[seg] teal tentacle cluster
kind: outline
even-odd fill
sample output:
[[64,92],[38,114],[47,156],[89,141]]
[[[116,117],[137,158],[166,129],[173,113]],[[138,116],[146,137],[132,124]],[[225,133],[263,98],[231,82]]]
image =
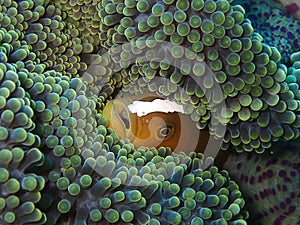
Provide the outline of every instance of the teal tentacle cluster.
[[281,142],[276,146],[272,148],[274,154],[268,154],[268,153],[260,155],[250,154],[231,155],[225,164],[225,168],[231,172],[234,180],[239,184],[242,191],[248,197],[245,197],[246,203],[245,208],[249,210],[250,214],[249,223],[257,225],[268,224],[272,225],[279,224],[287,225],[299,223],[299,206],[298,208],[300,194],[299,189],[300,166],[299,141],[297,140],[289,143]]
[[[84,144],[88,145],[88,138],[93,138],[92,132],[96,123],[93,114],[95,103],[90,101],[85,95],[84,85],[80,78],[71,78],[48,68],[39,60],[40,52],[33,53],[30,49],[41,50],[32,43],[20,27],[8,23],[6,28],[1,27],[1,112],[1,171],[3,176],[1,182],[1,224],[27,224],[32,223],[43,224],[48,220],[45,212],[41,210],[40,203],[44,189],[48,187],[49,178],[43,172],[48,171],[56,167],[64,176],[73,177],[76,172],[75,168],[81,164],[80,149]],[[13,12],[18,7],[30,7],[26,2],[20,2],[18,6],[14,3],[2,8],[5,13]],[[29,23],[29,29],[40,25]],[[42,173],[40,170],[42,165],[45,169]],[[52,154],[57,158],[51,161]],[[70,157],[73,164],[68,164]],[[25,14],[30,12],[21,11]],[[31,2],[31,7],[35,4]],[[39,35],[38,39],[42,39]]]
[[41,211],[37,205],[41,199],[41,193],[45,185],[45,181],[44,177],[33,173],[26,172],[26,170],[34,164],[40,164],[43,160],[43,155],[38,148],[32,148],[25,151],[19,147],[8,148],[1,148],[0,153],[0,220],[1,224],[44,224],[47,219],[45,213]]
[[[136,224],[179,224],[183,223],[192,224],[247,224],[245,220],[249,215],[243,208],[245,203],[236,183],[231,180],[227,171],[218,171],[217,167],[213,166],[213,160],[209,158],[204,160],[203,155],[194,153],[188,156],[183,153],[173,155],[171,149],[162,147],[158,149],[152,148],[141,148],[136,150],[133,145],[125,140],[119,140],[111,129],[107,129],[104,125],[99,125],[93,144],[90,148],[86,148],[82,154],[84,161],[77,169],[76,179],[65,176],[60,176],[58,171],[53,171],[49,173],[50,184],[41,201],[42,205],[49,216],[48,224],[67,223],[79,224],[83,223],[90,224],[96,223],[101,224],[121,224],[125,223]],[[74,212],[75,216],[68,216]],[[208,167],[203,171],[204,166]],[[60,194],[54,197],[55,193]]]
[[[29,71],[35,71],[40,73],[47,69],[54,70],[70,77],[74,77],[80,75],[87,68],[87,64],[81,60],[81,54],[92,53],[99,43],[93,41],[99,38],[82,36],[83,31],[78,31],[82,24],[70,18],[68,14],[63,11],[59,5],[54,4],[44,1],[11,1],[5,2],[1,8],[1,12],[3,16],[0,25],[8,31],[11,36],[6,40],[14,40],[18,39],[19,46],[21,41],[27,43],[27,47],[19,50],[18,57],[14,56],[13,61],[24,60],[26,67]],[[30,49],[30,55],[25,59],[26,55]]]
[[294,98],[298,100],[300,96],[299,95],[299,87],[298,89],[300,82],[299,76],[300,62],[300,52],[296,52],[291,55],[291,60],[292,64],[289,68],[288,66],[286,81],[290,88],[294,96]]
[[[42,209],[40,201],[45,198],[40,194],[49,188],[49,179],[56,175],[62,174],[67,179],[74,179],[76,175],[76,170],[81,164],[81,147],[88,146],[93,139],[96,123],[94,112],[96,104],[85,96],[85,86],[80,78],[69,78],[53,70],[42,73],[38,73],[34,70],[30,72],[22,62],[10,63],[11,57],[18,49],[11,47],[11,53],[1,64],[1,157],[1,190],[1,224],[27,224],[32,223],[43,224],[50,219]],[[1,46],[7,46],[5,42]],[[48,178],[47,171],[50,177]]]
[[39,148],[41,141],[40,137],[33,131],[36,127],[35,118],[35,113],[32,107],[32,99],[21,83],[19,78],[28,72],[22,60],[26,59],[30,54],[28,45],[19,41],[19,36],[18,31],[7,30],[1,26],[0,34],[1,38],[0,47],[1,51],[0,74],[0,153],[0,220],[0,224],[30,224],[28,223],[42,224],[46,222],[46,217],[45,213],[41,211],[37,205],[41,198],[41,193],[45,185],[45,180],[42,175],[29,172],[30,168],[42,164],[44,160],[44,156]]
[[[55,1],[53,6],[60,9],[62,18],[62,22],[66,22],[67,26],[72,26],[71,33],[72,37],[80,38],[83,45],[91,44],[92,48],[97,50],[100,42],[99,33],[100,28],[101,30],[100,18],[98,14],[99,9],[98,6],[98,1],[70,1],[63,0],[59,1]],[[77,48],[82,44],[76,43],[80,45],[74,46]],[[56,13],[52,15],[58,15]]]
[[[122,91],[134,94],[139,94],[145,89],[185,105],[185,112],[191,115],[198,128],[202,129],[208,126],[211,134],[221,138],[225,135],[215,127],[227,125],[227,131],[224,138],[223,149],[234,148],[239,152],[246,151],[262,152],[271,147],[271,143],[280,139],[289,140],[296,139],[299,135],[299,117],[295,113],[298,109],[298,100],[289,94],[291,91],[285,80],[287,73],[287,67],[280,63],[281,55],[277,48],[264,43],[261,35],[255,32],[249,19],[245,19],[245,10],[239,5],[230,5],[231,1],[180,1],[176,4],[172,1],[147,2],[143,1],[134,2],[102,1],[99,13],[104,28],[101,35],[108,37],[102,43],[112,57],[111,62],[111,68],[116,67],[114,80],[123,80],[124,87]],[[211,113],[217,111],[223,100],[227,108],[219,118],[215,118]],[[104,71],[96,80],[103,83],[106,77],[110,77],[111,71]],[[170,81],[171,85],[166,85],[167,82],[157,82],[157,77]],[[293,106],[286,107],[287,102],[295,102]],[[107,80],[107,85],[111,85],[111,80]],[[105,67],[104,64],[99,63],[99,67]]]
[[4,63],[1,63],[1,86],[0,90],[1,114],[1,127],[0,125],[1,133],[1,139],[0,144],[1,148],[8,148],[12,146],[21,146],[25,148],[29,148],[39,143],[39,137],[32,132],[35,126],[33,121],[34,113],[31,106],[30,98],[26,94],[25,90],[20,86],[18,73],[16,71],[14,66],[10,65],[11,67],[6,66]]
[[[54,69],[54,70],[70,77],[75,77],[82,73],[87,68],[87,64],[81,60],[81,54],[90,53],[95,49],[91,38],[80,38],[81,32],[78,30],[79,24],[72,20],[71,21],[67,20],[68,16],[62,9],[54,4],[50,4],[44,7],[46,8],[40,12],[40,18],[33,23],[29,23],[29,26],[25,33],[25,39],[31,46],[38,59],[38,63],[44,65],[45,69]],[[34,9],[39,8],[36,4]]]
[[45,181],[44,177],[27,171],[32,165],[41,164],[43,161],[43,155],[39,149],[40,139],[33,131],[35,127],[34,118],[34,112],[31,107],[31,99],[20,84],[19,75],[23,72],[17,70],[15,66],[11,64],[5,64],[1,62],[1,67],[0,72],[2,75],[0,93],[1,102],[0,121],[1,125],[0,158],[0,200],[1,204],[0,211],[0,218],[1,224],[19,224],[30,223],[43,224],[46,220],[45,214],[36,206],[41,198],[41,192],[45,185]]
[[42,138],[42,145],[45,145],[49,150],[54,149],[54,155],[61,156],[65,154],[73,155],[75,152],[74,146],[77,148],[81,148],[84,144],[89,142],[89,136],[93,136],[96,124],[96,120],[94,116],[95,103],[87,98],[85,94],[85,87],[81,79],[77,78],[70,78],[66,76],[63,76],[53,70],[40,75],[38,74],[33,75],[28,73],[29,77],[23,77],[32,84],[25,89],[27,90],[33,100],[33,108],[36,116],[35,120],[37,124],[34,132]]
[[285,63],[290,63],[290,56],[292,53],[300,50],[299,40],[300,34],[300,22],[296,19],[290,16],[287,12],[283,5],[282,5],[277,1],[270,0],[264,1],[250,0],[252,1],[234,0],[232,4],[238,4],[242,5],[245,9],[246,13],[246,17],[250,19],[252,23],[255,30],[260,33],[263,37],[263,42],[275,47],[279,50],[282,56],[281,61]]

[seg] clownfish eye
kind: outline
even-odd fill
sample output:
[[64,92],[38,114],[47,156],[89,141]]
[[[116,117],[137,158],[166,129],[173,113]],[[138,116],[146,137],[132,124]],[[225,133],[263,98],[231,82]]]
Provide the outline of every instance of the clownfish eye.
[[171,131],[173,127],[171,125],[167,125],[162,127],[158,130],[158,134],[159,138],[163,139],[168,137],[171,133]]

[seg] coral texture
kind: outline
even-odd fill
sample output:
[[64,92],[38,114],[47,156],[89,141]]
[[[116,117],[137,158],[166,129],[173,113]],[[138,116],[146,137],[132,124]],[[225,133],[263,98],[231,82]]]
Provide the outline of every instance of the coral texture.
[[[251,224],[260,225],[267,224],[271,225],[280,224],[300,224],[299,200],[300,196],[299,188],[300,184],[300,166],[299,143],[290,143],[292,144],[282,143],[276,147],[274,154],[265,154],[261,155],[247,154],[232,155],[225,164],[225,168],[230,171],[234,179],[239,181],[240,187],[245,195],[246,207],[250,209],[252,213],[250,217]],[[282,148],[285,152],[281,152]]]

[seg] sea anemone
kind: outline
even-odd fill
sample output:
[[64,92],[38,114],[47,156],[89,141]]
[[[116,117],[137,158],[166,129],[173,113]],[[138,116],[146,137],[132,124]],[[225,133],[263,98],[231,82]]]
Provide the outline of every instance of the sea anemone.
[[[221,169],[223,160],[213,159],[205,154],[192,152],[196,149],[187,149],[188,154],[173,152],[170,147],[143,146],[138,148],[128,139],[119,137],[109,126],[108,120],[102,113],[109,101],[135,94],[138,100],[144,94],[156,95],[179,105],[200,130],[208,130],[214,141],[220,141],[220,145],[212,147],[218,152],[220,147],[227,152],[241,152],[243,158],[250,151],[249,162],[242,163],[246,170],[257,164],[251,160],[259,153],[256,160],[272,159],[272,143],[280,140],[289,141],[299,137],[299,56],[297,42],[298,22],[284,15],[280,5],[271,12],[279,16],[280,27],[289,23],[295,34],[272,39],[266,30],[257,28],[260,24],[249,17],[242,6],[233,4],[233,0],[166,0],[158,1],[110,0],[58,1],[26,0],[20,1],[0,0],[0,224],[11,224],[179,224],[246,225],[250,214],[251,218],[261,216],[257,223],[272,221],[272,214],[278,216],[276,222],[289,223],[294,218],[286,219],[276,207],[279,203],[273,203],[260,196],[258,204],[250,202],[260,185],[254,185],[252,190],[244,188],[246,180],[238,176],[233,163],[229,171]],[[291,216],[298,215],[294,206],[299,197],[292,189],[296,184],[291,182],[291,187],[278,186],[278,194],[283,195],[281,208],[285,209],[289,205],[287,213]],[[273,162],[265,166],[272,171],[288,165],[294,152],[285,154],[284,149],[278,149],[275,157],[283,157],[282,165]],[[279,173],[280,178],[289,181],[298,175],[295,161],[289,174]],[[269,207],[268,212],[256,206],[265,204]],[[290,196],[285,196],[279,188],[289,190]],[[231,179],[231,171],[237,181]],[[287,49],[280,43],[287,43]]]

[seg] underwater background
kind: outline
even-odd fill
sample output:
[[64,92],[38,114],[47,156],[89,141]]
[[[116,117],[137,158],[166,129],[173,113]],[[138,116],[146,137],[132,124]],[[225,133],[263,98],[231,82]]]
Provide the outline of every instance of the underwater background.
[[[295,1],[282,1],[268,0],[119,0],[32,0],[24,1],[0,0],[0,225],[42,224],[53,225],[139,224],[160,225],[175,224],[218,225],[300,225],[300,43],[299,4]],[[101,114],[108,102],[117,99],[145,95],[154,94],[182,105],[185,113],[191,117],[200,133],[195,142],[201,140],[201,131],[208,131],[210,139],[205,151],[198,151],[194,146],[179,153],[167,146],[142,146],[138,148],[127,138],[119,138],[114,129],[110,128],[108,118]],[[185,140],[191,133],[181,133],[180,138]],[[181,120],[181,128],[186,125]]]

